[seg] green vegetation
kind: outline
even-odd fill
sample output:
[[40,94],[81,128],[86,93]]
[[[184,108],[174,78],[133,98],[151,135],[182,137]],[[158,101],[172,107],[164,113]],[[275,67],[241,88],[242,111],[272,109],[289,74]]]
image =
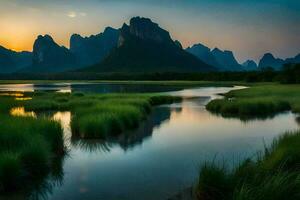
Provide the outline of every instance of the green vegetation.
[[300,150],[299,146],[300,140],[300,131],[293,133],[287,133],[273,142],[273,144],[270,148],[266,148],[264,154],[259,156],[255,160],[247,159],[239,166],[233,170],[229,170],[225,167],[213,163],[204,165],[201,170],[198,182],[195,188],[196,198],[203,200],[277,200],[286,199],[295,200],[300,198]]
[[77,138],[101,138],[112,137],[133,128],[137,127],[141,121],[145,119],[151,110],[152,106],[181,100],[177,97],[162,96],[153,94],[94,94],[72,93],[36,92],[34,93],[2,93],[0,99],[0,193],[8,193],[14,191],[23,191],[41,181],[50,174],[60,174],[56,163],[62,163],[57,161],[62,160],[65,151],[62,128],[59,123],[50,119],[45,117],[41,117],[40,112],[49,111],[61,111],[66,110],[71,111],[72,115],[71,128],[72,126],[72,137]]
[[59,123],[45,119],[35,119],[31,117],[13,117],[1,114],[0,117],[0,192],[8,192],[21,189],[21,188],[28,187],[36,180],[45,177],[50,170],[52,163],[56,157],[60,157],[64,154],[63,135],[62,130]]
[[284,85],[274,84],[262,85],[258,84],[254,85],[250,88],[239,90],[231,91],[225,95],[225,99],[220,99],[214,100],[207,104],[206,108],[211,112],[220,114],[226,117],[238,117],[247,119],[250,118],[255,118],[272,116],[277,113],[291,110],[296,113],[300,113],[300,85]]
[[26,111],[33,111],[40,112],[38,111],[60,110],[60,111],[67,110],[72,112],[72,118],[71,122],[72,132],[72,136],[82,138],[102,138],[113,136],[137,127],[141,121],[145,119],[151,110],[152,106],[171,103],[175,101],[178,101],[182,98],[176,97],[166,96],[151,94],[90,94],[76,93],[72,94],[56,93],[49,93],[41,92],[32,94],[28,93],[28,95],[32,95],[33,99],[28,101],[21,102],[20,106],[24,106]]

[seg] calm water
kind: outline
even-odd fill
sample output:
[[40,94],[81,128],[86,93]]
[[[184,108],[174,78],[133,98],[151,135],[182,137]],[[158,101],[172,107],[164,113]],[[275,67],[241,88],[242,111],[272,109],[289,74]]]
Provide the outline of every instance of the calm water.
[[[156,107],[147,121],[142,124],[139,129],[109,141],[83,140],[72,140],[70,126],[71,112],[56,112],[53,116],[56,120],[60,120],[63,126],[66,138],[65,142],[69,150],[69,154],[63,162],[63,175],[61,180],[47,186],[47,192],[43,193],[43,198],[51,200],[64,200],[68,199],[77,200],[93,199],[106,200],[155,200],[166,199],[181,190],[192,185],[196,180],[199,170],[199,166],[205,162],[214,160],[222,162],[226,161],[229,166],[233,166],[245,157],[254,156],[257,151],[263,149],[264,142],[269,145],[273,138],[286,131],[298,128],[299,118],[290,112],[281,114],[271,119],[261,120],[255,120],[244,122],[238,119],[227,119],[211,114],[205,110],[205,104],[213,98],[221,98],[216,94],[229,91],[233,88],[220,88],[209,87],[203,88],[182,90],[175,92],[167,92],[167,94],[198,98],[186,98],[184,102]],[[153,87],[151,92],[158,89]],[[170,91],[160,88],[161,91]],[[97,91],[103,91],[103,87]]]
[[182,89],[184,87],[176,86],[161,85],[153,84],[142,84],[120,83],[94,83],[77,82],[73,83],[56,83],[34,84],[0,84],[0,92],[7,91],[21,91],[25,92],[42,91],[46,91],[69,92],[83,92],[104,93],[131,93],[160,92],[173,91]]

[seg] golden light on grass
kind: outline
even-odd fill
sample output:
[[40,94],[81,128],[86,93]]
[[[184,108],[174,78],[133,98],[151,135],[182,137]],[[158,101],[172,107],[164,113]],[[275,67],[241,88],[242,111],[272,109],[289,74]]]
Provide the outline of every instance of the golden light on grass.
[[15,100],[20,101],[25,101],[30,100],[33,98],[31,97],[19,97],[15,98]]
[[18,97],[22,97],[25,95],[22,93],[0,93],[0,96],[9,96]]
[[35,112],[31,111],[32,112],[26,112],[24,107],[14,107],[16,108],[12,108],[10,111],[10,115],[14,116],[25,117],[32,117],[36,118],[36,116]]

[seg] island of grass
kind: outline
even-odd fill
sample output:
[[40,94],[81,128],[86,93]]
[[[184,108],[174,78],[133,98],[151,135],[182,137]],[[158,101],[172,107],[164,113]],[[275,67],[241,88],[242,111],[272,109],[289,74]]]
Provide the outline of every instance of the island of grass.
[[28,94],[32,99],[28,101],[20,102],[18,106],[24,107],[26,111],[32,111],[36,112],[47,111],[70,111],[72,114],[71,124],[72,132],[72,137],[76,137],[88,139],[102,139],[111,136],[116,135],[135,128],[139,125],[141,121],[145,120],[150,112],[152,107],[157,105],[166,104],[182,100],[178,97],[168,96],[156,94],[98,94],[68,93],[56,93],[38,92],[40,93]]
[[220,114],[225,117],[236,117],[248,119],[251,118],[263,118],[267,117],[272,116],[280,112],[287,111],[291,111],[295,113],[300,113],[300,84],[294,85],[270,84],[256,84],[248,88],[240,90],[234,90],[229,92],[225,94],[223,99],[214,100],[208,103],[206,107],[208,110],[214,113]]
[[72,132],[72,137],[85,139],[98,138],[104,139],[108,137],[114,136],[135,128],[139,125],[141,121],[145,120],[150,112],[152,107],[157,105],[170,103],[178,101],[182,98],[177,97],[157,95],[153,94],[98,94],[68,93],[42,92],[35,92],[33,93],[1,93],[0,100],[0,194],[10,193],[16,191],[25,192],[35,185],[35,183],[41,183],[47,176],[55,174],[53,170],[57,169],[54,165],[57,161],[62,160],[65,150],[62,127],[59,123],[39,114],[48,111],[70,111],[72,114],[71,124]]

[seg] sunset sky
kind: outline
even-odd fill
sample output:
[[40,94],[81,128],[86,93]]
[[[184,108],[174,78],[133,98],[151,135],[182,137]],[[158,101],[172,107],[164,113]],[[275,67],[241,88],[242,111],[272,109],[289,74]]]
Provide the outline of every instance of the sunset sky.
[[216,47],[232,50],[240,62],[249,59],[257,60],[266,52],[272,52],[275,56],[284,58],[294,56],[300,52],[300,0],[267,0],[263,1],[255,0],[50,0],[0,0],[0,45],[15,50],[32,50],[32,46],[35,39],[39,34],[50,34],[59,45],[69,46],[69,38],[72,33],[78,33],[85,36],[102,32],[107,25],[117,28],[134,16],[141,16],[148,17],[170,32],[173,38],[181,41],[184,47],[197,43],[202,43],[211,48]]

